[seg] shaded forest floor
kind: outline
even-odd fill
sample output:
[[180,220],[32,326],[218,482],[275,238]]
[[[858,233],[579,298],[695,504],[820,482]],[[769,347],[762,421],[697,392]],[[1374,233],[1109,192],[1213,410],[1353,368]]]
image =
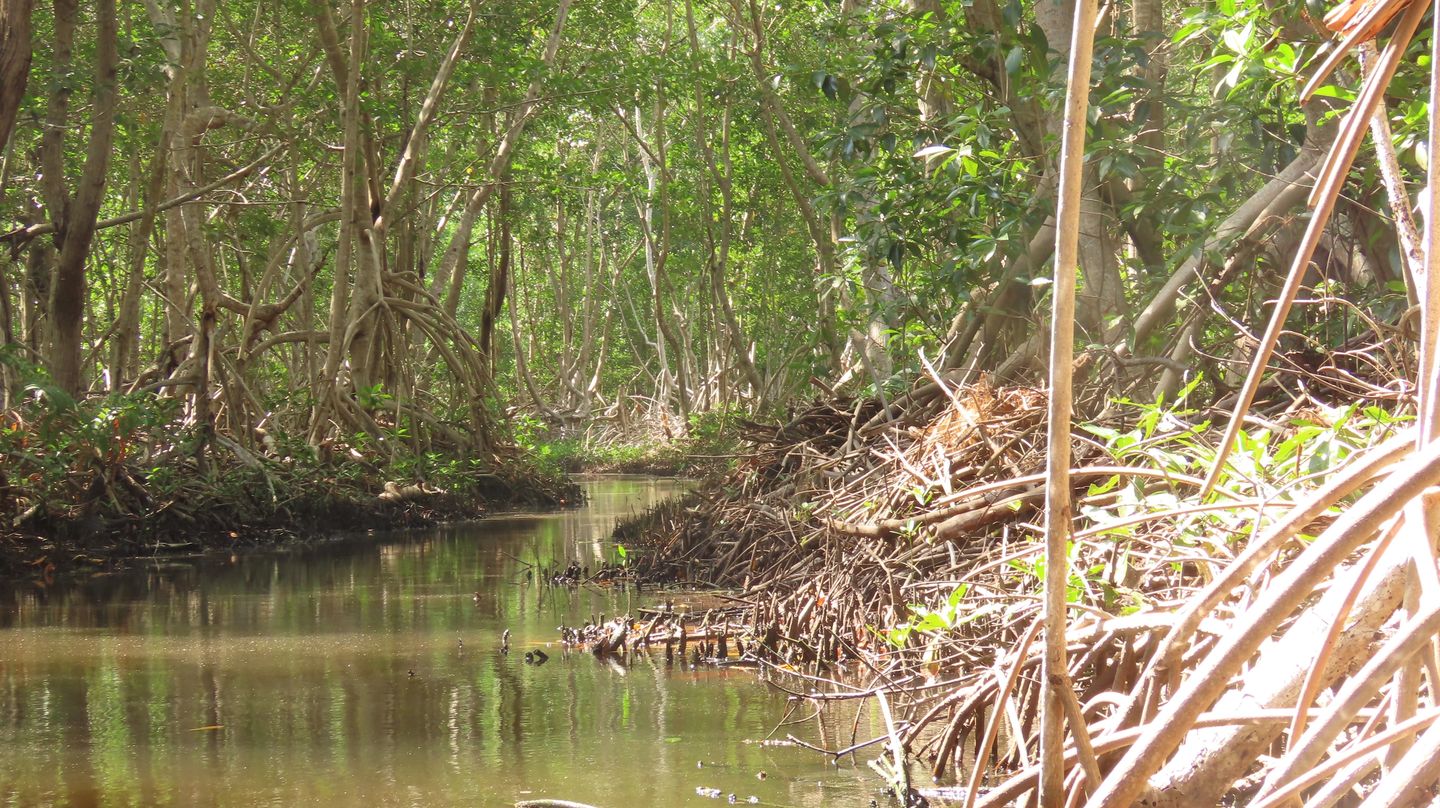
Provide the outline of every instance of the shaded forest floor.
[[744,450],[743,419],[738,410],[719,409],[693,416],[683,435],[662,428],[656,418],[638,419],[622,425],[614,422],[593,423],[583,434],[521,429],[521,443],[538,461],[568,473],[637,474],[665,477],[704,478],[724,474],[735,466],[738,453]]

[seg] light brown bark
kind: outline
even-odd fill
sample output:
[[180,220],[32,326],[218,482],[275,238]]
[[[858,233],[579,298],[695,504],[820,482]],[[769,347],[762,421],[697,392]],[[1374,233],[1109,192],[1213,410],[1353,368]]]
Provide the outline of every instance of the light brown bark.
[[[1063,806],[1065,700],[1072,697],[1067,662],[1066,635],[1069,570],[1068,548],[1073,528],[1073,509],[1070,477],[1073,358],[1076,318],[1076,268],[1080,260],[1085,182],[1084,152],[1097,0],[1077,0],[1075,8],[1061,137],[1050,352],[1045,523],[1046,539],[1044,595],[1045,648],[1042,672],[1046,684],[1041,709],[1040,753],[1042,770],[1038,801],[1047,808]],[[1073,733],[1084,734],[1084,725],[1071,727]]]
[[[47,155],[48,168],[58,172],[47,180],[54,185],[47,204],[61,237],[57,240],[58,254],[51,291],[50,312],[52,320],[51,371],[58,386],[78,396],[83,390],[81,348],[86,296],[85,268],[107,177],[117,102],[117,28],[115,0],[97,0],[95,11],[97,25],[93,108],[85,164],[73,196],[63,188],[64,132],[68,117],[69,89],[58,89],[53,95],[47,123],[61,127],[61,131],[47,131],[43,147]],[[71,60],[78,9],[78,0],[55,0],[55,59],[58,73],[68,69]]]
[[[734,217],[733,164],[730,155],[731,110],[728,102],[720,113],[720,155],[717,160],[716,149],[707,135],[709,128],[705,110],[705,86],[699,77],[701,56],[692,0],[686,0],[685,11],[692,66],[698,74],[694,91],[695,110],[693,114],[695,145],[705,161],[707,170],[697,190],[706,245],[706,261],[711,290],[729,348],[729,359],[739,368],[751,389],[751,395],[757,397],[763,394],[764,383],[753,359],[750,342],[735,312],[726,281]],[[715,218],[711,196],[711,181],[718,188],[721,198],[719,218]]]
[[[495,189],[494,179],[476,188],[468,200],[431,283],[431,294],[443,300],[446,313],[452,317],[458,309],[474,223]],[[489,176],[496,179],[507,173],[515,150],[528,123],[535,113],[546,73],[553,65],[558,53],[572,0],[560,0],[541,58],[541,68],[532,79],[519,106],[510,117],[503,135],[489,164]]]
[[359,82],[360,60],[356,57],[363,48],[363,22],[364,0],[352,0],[351,58],[347,62],[340,57],[337,37],[327,3],[321,3],[317,15],[318,28],[327,57],[343,97],[341,115],[343,130],[343,146],[341,165],[341,224],[334,267],[329,315],[329,340],[310,428],[310,441],[317,444],[329,430],[329,419],[347,409],[341,399],[338,380],[341,360],[348,347],[345,340],[347,303],[350,295],[352,257],[355,251],[356,229],[366,223],[356,220],[363,183],[360,173]]

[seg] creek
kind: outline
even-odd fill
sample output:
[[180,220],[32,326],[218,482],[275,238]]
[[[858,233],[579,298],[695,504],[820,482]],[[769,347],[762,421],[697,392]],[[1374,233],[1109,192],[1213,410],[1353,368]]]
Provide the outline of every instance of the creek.
[[[853,722],[798,704],[789,725],[777,728],[787,709],[786,696],[747,671],[639,655],[622,668],[558,646],[558,625],[582,625],[591,615],[632,613],[652,596],[595,587],[553,588],[526,580],[527,563],[552,568],[575,560],[592,568],[618,556],[606,540],[614,523],[681,491],[684,483],[646,478],[598,478],[585,482],[589,504],[569,512],[501,517],[434,530],[356,537],[275,551],[137,563],[119,572],[67,579],[48,586],[0,584],[0,806],[80,806],[510,806],[522,799],[557,798],[614,808],[737,803],[791,806],[869,805],[880,784],[862,761],[834,763],[809,749],[760,743],[789,734],[830,749],[849,745]],[[524,653],[538,647],[550,654],[545,665],[525,665]],[[510,654],[499,653],[501,633],[512,631]],[[877,727],[865,717],[859,739],[874,737]]]

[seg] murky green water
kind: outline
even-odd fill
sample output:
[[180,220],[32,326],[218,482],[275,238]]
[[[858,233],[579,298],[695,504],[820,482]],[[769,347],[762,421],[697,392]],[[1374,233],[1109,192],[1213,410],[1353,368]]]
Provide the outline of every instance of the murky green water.
[[[867,805],[876,794],[874,775],[848,761],[837,767],[806,749],[760,745],[785,712],[785,698],[747,673],[639,658],[623,671],[554,646],[557,625],[582,623],[591,613],[617,614],[637,605],[632,594],[583,590],[573,594],[525,583],[521,559],[552,565],[571,558],[596,566],[610,549],[602,542],[615,520],[675,493],[675,483],[645,479],[590,481],[588,507],[563,514],[499,518],[472,526],[271,553],[148,567],[39,589],[28,585],[0,596],[0,805],[363,806],[509,806],[521,798],[558,797],[612,808],[725,804],[727,794],[775,806]],[[779,729],[834,749],[849,744],[852,722],[814,719]],[[524,665],[523,650],[548,644],[551,660],[541,668]],[[513,633],[510,656],[498,653],[499,635],[507,626]],[[698,795],[696,788],[720,789],[719,798]]]

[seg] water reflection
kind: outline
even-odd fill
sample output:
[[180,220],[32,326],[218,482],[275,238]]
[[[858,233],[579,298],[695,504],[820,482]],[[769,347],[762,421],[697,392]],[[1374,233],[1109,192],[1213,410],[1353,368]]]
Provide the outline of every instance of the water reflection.
[[[622,672],[548,645],[552,660],[540,668],[523,664],[523,651],[553,642],[556,626],[634,608],[634,593],[609,591],[556,592],[526,581],[526,565],[601,564],[612,551],[603,541],[615,520],[675,493],[675,483],[642,478],[589,482],[590,506],[564,514],[510,517],[422,534],[369,538],[284,552],[171,563],[40,588],[13,587],[0,597],[0,805],[500,805],[528,796],[562,797],[607,806],[715,805],[695,792],[702,785],[780,805],[868,804],[874,784],[862,768],[828,766],[810,751],[748,743],[772,731],[785,701],[745,673],[667,666],[661,658],[639,659]],[[843,747],[851,731],[812,721],[781,731]],[[498,653],[500,632],[512,629],[512,654]]]

